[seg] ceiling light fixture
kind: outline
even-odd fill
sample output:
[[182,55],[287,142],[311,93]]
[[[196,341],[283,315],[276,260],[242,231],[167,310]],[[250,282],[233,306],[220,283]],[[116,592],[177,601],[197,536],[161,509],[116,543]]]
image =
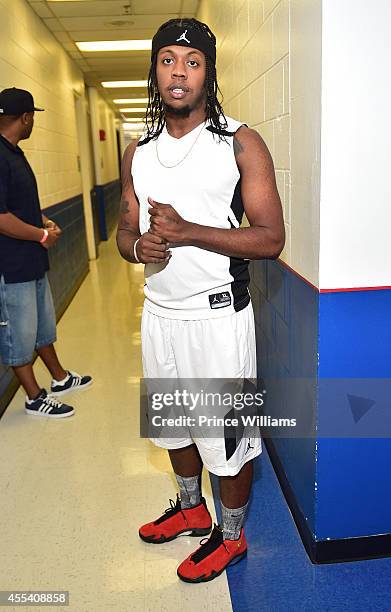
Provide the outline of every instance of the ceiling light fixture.
[[141,117],[134,118],[130,117],[124,117],[125,121],[126,121],[130,123],[143,123],[144,119]]
[[123,27],[128,27],[134,25],[134,21],[128,20],[127,21],[119,19],[120,20],[115,19],[104,23],[104,25],[113,26],[118,28]]
[[131,98],[129,99],[115,99],[112,101],[116,104],[122,104],[141,103],[147,103],[149,99],[147,98]]
[[85,52],[104,52],[127,51],[139,51],[150,50],[152,45],[152,40],[119,40],[115,41],[99,41],[75,42],[80,51]]
[[135,107],[133,108],[121,108],[120,107],[119,112],[128,113],[139,112],[143,113],[146,112],[146,107]]
[[124,129],[138,130],[142,130],[145,128],[145,124],[143,123],[139,123],[137,124],[135,123],[126,122],[122,124]]
[[106,88],[128,88],[135,87],[142,88],[147,87],[147,80],[140,80],[136,81],[115,81],[101,82],[101,85]]

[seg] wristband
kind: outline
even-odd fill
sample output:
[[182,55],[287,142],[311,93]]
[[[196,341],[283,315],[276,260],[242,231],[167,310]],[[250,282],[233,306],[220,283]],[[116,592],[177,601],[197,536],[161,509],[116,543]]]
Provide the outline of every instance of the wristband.
[[136,240],[134,244],[133,251],[134,257],[137,263],[141,263],[137,255],[136,248],[137,243],[139,242],[140,238]]
[[49,234],[47,230],[45,229],[43,229],[44,234],[43,235],[40,241],[39,241],[42,245],[47,239]]

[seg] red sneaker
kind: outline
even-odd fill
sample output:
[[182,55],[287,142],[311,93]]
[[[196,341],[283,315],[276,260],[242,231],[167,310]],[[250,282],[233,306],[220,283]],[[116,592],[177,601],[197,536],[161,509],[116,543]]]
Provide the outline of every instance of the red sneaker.
[[247,544],[242,528],[239,540],[224,540],[222,530],[215,524],[212,534],[205,542],[201,541],[201,546],[180,564],[177,570],[177,574],[180,579],[186,582],[193,583],[205,582],[210,581],[221,574],[227,567],[240,561],[247,553]]
[[201,503],[192,508],[182,510],[180,500],[177,493],[176,503],[170,499],[170,506],[160,518],[153,522],[148,523],[142,526],[139,530],[139,536],[143,541],[156,544],[171,541],[181,534],[193,536],[201,536],[210,533],[212,525],[212,520],[206,505],[205,499],[201,497]]

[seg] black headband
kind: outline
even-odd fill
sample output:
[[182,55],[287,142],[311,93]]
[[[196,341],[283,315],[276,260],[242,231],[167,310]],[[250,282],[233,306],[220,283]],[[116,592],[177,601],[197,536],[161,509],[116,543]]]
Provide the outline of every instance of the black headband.
[[207,33],[200,30],[194,29],[189,26],[172,26],[157,32],[153,38],[152,45],[151,59],[161,48],[172,45],[176,45],[194,48],[200,50],[212,60],[215,65],[216,58],[216,47],[214,41]]

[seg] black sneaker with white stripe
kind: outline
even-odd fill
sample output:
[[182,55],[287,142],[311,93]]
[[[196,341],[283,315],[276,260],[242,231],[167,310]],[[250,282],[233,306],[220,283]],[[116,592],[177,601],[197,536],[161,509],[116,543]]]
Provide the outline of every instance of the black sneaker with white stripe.
[[51,395],[48,395],[46,390],[42,389],[38,397],[32,400],[26,397],[25,408],[26,413],[32,415],[54,418],[65,418],[73,415],[74,411],[73,407],[61,402]]
[[69,392],[75,391],[89,387],[92,383],[92,376],[81,376],[75,372],[67,371],[67,378],[61,381],[52,380],[50,393],[56,396],[60,396]]

